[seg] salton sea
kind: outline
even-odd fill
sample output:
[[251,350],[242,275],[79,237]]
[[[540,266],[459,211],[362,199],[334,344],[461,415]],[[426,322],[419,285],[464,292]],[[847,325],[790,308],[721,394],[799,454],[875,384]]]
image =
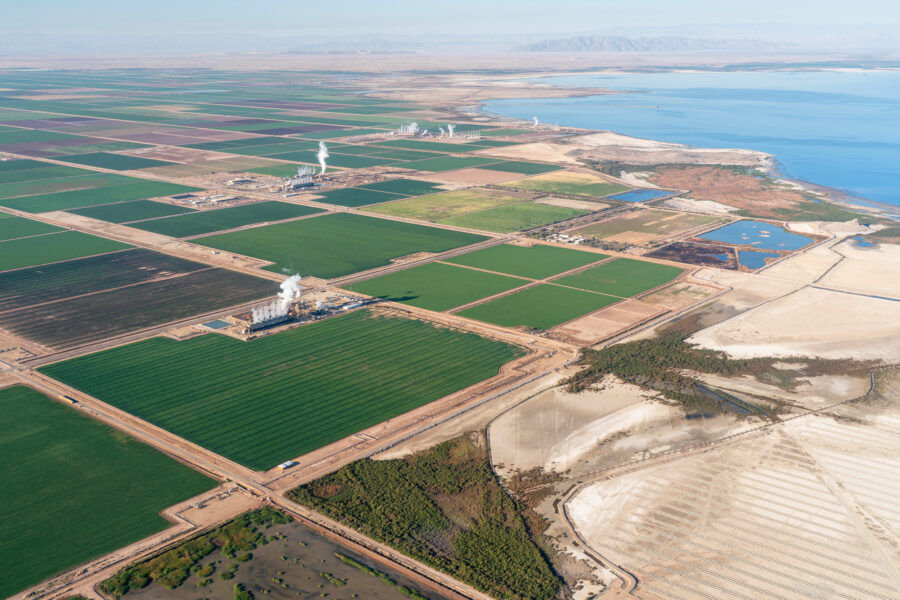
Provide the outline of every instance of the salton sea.
[[855,198],[900,206],[900,82],[900,71],[779,71],[677,72],[587,75],[544,78],[539,81],[556,85],[605,88],[637,93],[567,98],[494,100],[485,104],[486,111],[528,120],[537,115],[541,121],[591,129],[608,130],[636,137],[713,148],[746,148],[776,155],[781,172],[787,177],[841,190]]

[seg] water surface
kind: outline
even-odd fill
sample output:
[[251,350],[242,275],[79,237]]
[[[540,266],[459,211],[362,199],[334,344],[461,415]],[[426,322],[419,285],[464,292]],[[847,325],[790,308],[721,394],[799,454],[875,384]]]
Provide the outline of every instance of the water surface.
[[570,98],[510,99],[487,102],[487,111],[529,120],[536,115],[541,121],[598,130],[609,130],[638,137],[712,148],[746,148],[774,154],[785,176],[842,190],[854,197],[900,206],[900,71],[856,71],[782,72],[685,72],[618,74],[553,77],[540,80],[557,85],[591,87],[630,91],[635,93]]

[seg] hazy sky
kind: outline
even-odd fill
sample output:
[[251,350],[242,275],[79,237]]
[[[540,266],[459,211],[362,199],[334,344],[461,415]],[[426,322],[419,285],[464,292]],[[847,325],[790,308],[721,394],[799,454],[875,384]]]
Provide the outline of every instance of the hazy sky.
[[718,24],[776,23],[818,25],[900,24],[900,1],[887,0],[756,0],[748,3],[731,0],[322,0],[0,0],[0,32],[20,33],[28,31],[67,33],[102,32],[141,32],[146,33],[240,31],[334,35],[351,34],[494,33],[568,33],[624,27]]

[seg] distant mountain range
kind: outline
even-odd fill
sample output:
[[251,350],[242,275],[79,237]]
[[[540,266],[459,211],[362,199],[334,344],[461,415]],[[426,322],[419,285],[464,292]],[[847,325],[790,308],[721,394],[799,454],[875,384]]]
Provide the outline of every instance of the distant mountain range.
[[559,39],[553,39],[520,46],[517,50],[531,52],[686,52],[709,51],[747,51],[780,50],[791,48],[791,44],[781,44],[763,41],[746,39],[697,39],[674,36],[633,38],[609,35],[591,35]]

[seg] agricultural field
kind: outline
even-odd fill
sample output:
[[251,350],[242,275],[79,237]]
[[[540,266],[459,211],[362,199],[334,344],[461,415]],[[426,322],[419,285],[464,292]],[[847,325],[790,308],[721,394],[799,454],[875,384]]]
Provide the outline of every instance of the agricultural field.
[[284,273],[297,273],[324,278],[333,278],[390,264],[393,259],[421,252],[441,252],[485,240],[483,236],[344,213],[340,213],[195,239],[195,243],[273,262],[266,270]]
[[565,322],[619,301],[619,298],[602,294],[563,287],[551,284],[540,284],[463,310],[458,315],[507,327],[524,327],[530,329],[546,330]]
[[483,166],[484,169],[514,173],[525,175],[534,175],[562,170],[562,167],[556,165],[515,161],[504,161]]
[[606,255],[538,244],[529,247],[507,244],[503,244],[446,259],[444,262],[534,279],[542,279],[608,258]]
[[24,182],[37,181],[82,175],[90,172],[81,169],[28,159],[0,162],[0,184],[6,184]]
[[120,250],[131,247],[123,243],[75,231],[66,230],[37,236],[12,239],[0,242],[0,271],[15,269]]
[[620,297],[630,297],[668,282],[681,274],[684,270],[677,267],[644,261],[621,258],[589,268],[583,271],[554,280],[558,284]]
[[247,205],[213,210],[195,211],[187,214],[129,224],[129,226],[151,232],[179,238],[205,234],[270,221],[278,221],[321,213],[321,209],[283,202],[270,201]]
[[58,159],[62,161],[119,171],[133,170],[151,167],[157,167],[171,165],[176,163],[133,156],[103,152],[92,153],[76,155],[67,155]]
[[452,217],[440,220],[439,223],[449,225],[499,233],[508,233],[527,230],[547,225],[586,214],[589,211],[532,203],[520,203]]
[[137,200],[200,191],[196,188],[165,182],[129,178],[126,182],[90,189],[83,189],[5,199],[0,200],[0,205],[14,209],[32,213],[71,209],[125,201]]
[[451,156],[429,158],[403,163],[403,168],[405,168],[428,172],[440,172],[480,166],[498,162],[500,162],[500,159],[470,156],[461,157]]
[[61,228],[38,221],[31,220],[26,218],[16,217],[0,213],[0,241],[4,241],[21,238],[63,231]]
[[721,218],[716,216],[688,213],[680,213],[647,209],[634,211],[619,215],[611,219],[592,224],[574,231],[583,236],[625,243],[643,244],[660,238],[714,223]]
[[0,581],[0,596],[8,597],[65,570],[165,529],[171,524],[158,514],[165,508],[212,488],[215,482],[153,449],[30,388],[15,386],[0,390],[0,409],[5,417],[0,422],[0,474],[4,481],[2,508],[4,517],[0,522],[0,560],[6,567]]
[[46,179],[0,184],[0,199],[68,191],[100,188],[119,183],[134,182],[132,178],[117,174],[84,172],[85,174]]
[[418,197],[402,199],[370,209],[371,212],[393,216],[436,222],[451,217],[484,210],[500,206],[525,202],[526,199],[516,196],[504,194],[490,190],[476,188],[441,193]]
[[540,192],[548,194],[565,194],[583,196],[589,198],[599,198],[611,194],[627,191],[631,188],[609,182],[601,177],[585,173],[566,171],[558,171],[517,180],[502,184],[500,186],[512,189]]
[[399,198],[396,194],[378,191],[370,189],[350,188],[345,188],[318,193],[322,197],[315,201],[349,207],[356,207],[387,202]]
[[349,290],[392,301],[436,311],[443,311],[527,284],[527,280],[439,263],[430,263],[425,265],[405,270],[346,286]]
[[43,373],[224,456],[257,470],[268,468],[496,375],[500,366],[524,353],[517,347],[424,322],[361,310],[247,342],[213,333],[183,341],[153,338],[40,368]]
[[119,223],[142,220],[195,212],[193,209],[166,203],[149,200],[137,200],[69,210],[69,212],[91,218],[114,223]]
[[16,335],[53,348],[71,347],[263,298],[278,291],[270,281],[145,250],[136,249],[8,272],[0,274],[0,327]]
[[359,186],[359,189],[365,189],[391,193],[403,196],[416,196],[434,193],[442,190],[439,185],[434,183],[403,178],[400,178]]

